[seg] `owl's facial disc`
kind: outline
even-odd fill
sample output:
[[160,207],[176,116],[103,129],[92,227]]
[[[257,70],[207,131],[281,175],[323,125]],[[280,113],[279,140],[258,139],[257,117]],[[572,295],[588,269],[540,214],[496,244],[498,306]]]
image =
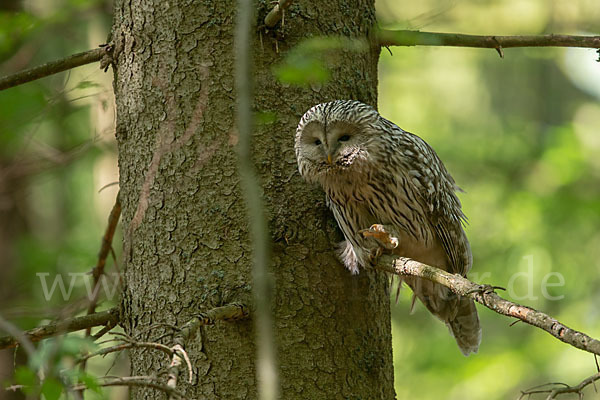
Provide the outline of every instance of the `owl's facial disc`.
[[357,161],[365,159],[364,154],[366,154],[364,143],[366,138],[359,127],[355,124],[345,121],[327,121],[325,124],[320,121],[313,121],[305,126],[300,139],[303,159],[310,160],[315,169],[314,171],[319,177],[333,176],[344,171],[348,172],[358,166]]
[[326,134],[328,147],[327,150],[327,160],[329,165],[345,168],[351,167],[361,151],[360,140],[360,129],[354,124],[343,121],[335,121],[328,124]]

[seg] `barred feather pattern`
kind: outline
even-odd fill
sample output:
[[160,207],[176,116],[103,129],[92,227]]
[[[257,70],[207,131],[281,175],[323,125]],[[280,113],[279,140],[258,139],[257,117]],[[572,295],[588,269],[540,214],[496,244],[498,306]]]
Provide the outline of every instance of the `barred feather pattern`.
[[[433,149],[419,137],[403,130],[383,117],[372,107],[357,101],[339,100],[317,105],[308,110],[300,120],[295,137],[295,149],[300,173],[305,180],[320,184],[326,193],[327,202],[346,240],[340,245],[340,259],[353,274],[359,273],[359,268],[367,266],[373,245],[372,239],[366,239],[358,232],[375,224],[382,224],[386,231],[399,240],[399,245],[392,253],[465,276],[472,266],[472,254],[463,227],[466,219],[455,191],[461,191]],[[404,280],[427,309],[447,324],[464,355],[477,351],[481,337],[478,315],[472,300],[455,295],[443,286],[416,277],[405,277]]]

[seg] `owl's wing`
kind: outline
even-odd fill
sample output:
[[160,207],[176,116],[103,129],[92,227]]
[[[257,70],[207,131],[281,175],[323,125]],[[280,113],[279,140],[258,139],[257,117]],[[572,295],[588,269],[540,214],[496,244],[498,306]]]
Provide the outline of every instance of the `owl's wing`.
[[419,137],[408,132],[402,131],[401,139],[403,152],[408,164],[409,178],[415,185],[427,217],[447,255],[450,272],[465,275],[471,267],[472,259],[470,247],[462,226],[468,220],[462,211],[460,201],[454,191],[462,191],[457,185],[433,149]]

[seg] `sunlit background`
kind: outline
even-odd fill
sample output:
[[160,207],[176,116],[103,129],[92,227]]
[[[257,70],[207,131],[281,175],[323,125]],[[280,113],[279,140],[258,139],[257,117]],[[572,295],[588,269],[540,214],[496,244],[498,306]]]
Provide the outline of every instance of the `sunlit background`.
[[[473,280],[507,287],[506,297],[552,314],[567,325],[598,337],[600,333],[600,68],[595,50],[541,48],[504,50],[504,60],[495,50],[415,47],[382,50],[380,66],[379,111],[404,129],[420,135],[433,146],[466,193],[459,195],[470,222],[467,231],[474,255]],[[411,294],[406,288],[393,309],[393,327],[396,391],[399,399],[516,399],[522,390],[548,382],[576,383],[597,371],[593,356],[563,344],[546,333],[522,324],[479,307],[484,337],[478,354],[463,358],[443,324],[431,317],[424,307],[417,303],[413,315],[409,314]],[[408,1],[382,0],[377,3],[380,24],[386,28],[481,34],[598,34],[600,30],[600,7],[597,1]],[[598,396],[590,386],[587,396]]]
[[[91,276],[73,273],[88,273],[95,264],[109,213],[114,203],[118,189],[117,185],[102,188],[118,181],[117,155],[114,134],[114,102],[112,90],[112,70],[105,74],[96,63],[0,92],[0,315],[24,329],[35,327],[42,318],[61,318],[73,316],[86,308],[86,282],[91,285]],[[0,5],[0,76],[93,48],[106,41],[111,24],[112,5],[108,1],[86,0],[53,0],[35,1],[1,0]],[[68,341],[45,341],[46,359],[61,363],[58,369],[70,365],[80,344],[75,335]],[[13,351],[0,351],[0,399],[24,399],[23,395],[3,392],[5,383],[14,374]],[[93,360],[87,370],[93,375],[127,375],[126,357],[122,356],[113,368],[112,358]],[[103,397],[90,390],[86,392],[86,399],[124,398],[125,388],[108,388]],[[17,368],[16,383],[26,383],[30,377],[25,368]],[[58,285],[52,288],[56,276],[64,276],[64,296]],[[110,256],[106,268],[109,273],[117,271]],[[110,308],[114,303],[104,301],[98,310]],[[44,294],[42,278],[46,280],[48,292]],[[20,351],[17,358],[24,358]]]
[[[381,51],[379,105],[381,114],[431,143],[465,192],[460,196],[469,219],[468,233],[475,256],[471,279],[508,288],[503,295],[547,312],[570,326],[600,338],[600,63],[594,50],[536,49],[504,49],[504,60],[494,50],[451,48],[407,47]],[[50,272],[49,286],[55,273],[88,272],[96,261],[101,236],[116,195],[118,177],[115,140],[111,71],[105,74],[95,64],[21,86],[0,93],[0,314],[25,329],[35,326],[41,317],[58,317],[71,314],[58,287],[50,301],[45,300],[37,272]],[[397,303],[392,298],[396,391],[399,399],[516,399],[522,390],[543,383],[561,381],[574,385],[597,370],[592,356],[561,343],[545,333],[479,307],[484,337],[478,354],[464,358],[442,323],[434,319],[419,303],[410,315],[411,292],[404,288]],[[382,0],[377,2],[379,22],[383,28],[483,34],[600,34],[600,7],[597,0],[412,1]],[[111,20],[111,6],[105,1],[83,0],[7,1],[0,2],[0,76],[105,43]],[[12,352],[0,352],[0,381],[12,376]],[[84,277],[76,278],[70,302],[85,295]],[[93,372],[104,376],[111,362],[91,366]],[[108,270],[117,268],[110,259]],[[596,396],[589,387],[588,396]]]

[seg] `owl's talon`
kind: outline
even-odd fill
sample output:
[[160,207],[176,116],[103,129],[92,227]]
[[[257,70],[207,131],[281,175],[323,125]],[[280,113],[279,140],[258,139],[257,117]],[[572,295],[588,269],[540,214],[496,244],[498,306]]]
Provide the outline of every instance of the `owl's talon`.
[[476,288],[472,289],[465,293],[467,295],[475,293],[484,294],[496,293],[495,292],[495,290],[507,290],[503,287],[499,286],[494,286],[487,284],[481,284]]
[[372,266],[376,266],[378,263],[379,258],[380,258],[383,253],[383,248],[379,246],[378,246],[370,252],[369,257],[369,261]]
[[465,295],[476,293],[480,294],[482,297],[483,303],[486,307],[487,306],[486,297],[483,295],[489,295],[487,294],[495,293],[495,290],[507,290],[503,287],[499,286],[495,286],[487,284],[482,284],[477,287],[466,292]]
[[399,243],[398,238],[392,236],[387,232],[385,230],[384,226],[380,224],[373,224],[370,228],[357,231],[365,238],[372,238],[376,240],[380,246],[387,250],[392,250],[398,247]]

